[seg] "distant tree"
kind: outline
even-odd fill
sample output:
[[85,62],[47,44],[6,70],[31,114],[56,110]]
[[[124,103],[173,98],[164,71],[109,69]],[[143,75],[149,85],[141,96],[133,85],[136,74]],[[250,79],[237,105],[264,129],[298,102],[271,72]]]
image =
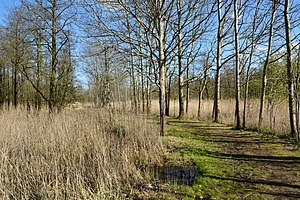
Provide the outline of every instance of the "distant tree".
[[[26,71],[26,67],[25,65],[23,71],[31,84],[43,99],[48,102],[49,111],[52,112],[56,109],[60,110],[65,104],[65,95],[67,95],[71,78],[72,74],[72,65],[71,58],[66,58],[66,56],[71,56],[71,49],[70,30],[66,27],[70,27],[75,14],[70,11],[75,4],[75,0],[70,1],[60,0],[35,0],[31,2],[29,1],[21,0],[23,6],[27,9],[30,14],[30,17],[24,16],[24,18],[31,22],[33,28],[36,32],[37,60],[38,65],[37,73],[38,77],[37,81],[32,80]],[[43,42],[50,56],[49,68],[49,85],[48,90],[41,91],[40,84],[42,66],[41,50],[41,42]],[[47,94],[44,92],[46,91],[50,92]],[[60,61],[61,57],[64,61]]]
[[2,92],[7,94],[6,95],[2,94],[7,97],[7,106],[10,107],[10,97],[12,97],[12,103],[15,109],[20,104],[25,105],[29,103],[30,94],[27,82],[22,74],[22,65],[28,62],[32,55],[32,50],[27,43],[28,39],[28,31],[26,27],[27,25],[22,16],[25,11],[20,7],[16,7],[11,9],[5,27],[3,27],[3,39],[5,39],[2,45],[3,56],[2,59],[9,59],[5,62],[2,62],[4,70],[3,71],[3,84],[5,85]]

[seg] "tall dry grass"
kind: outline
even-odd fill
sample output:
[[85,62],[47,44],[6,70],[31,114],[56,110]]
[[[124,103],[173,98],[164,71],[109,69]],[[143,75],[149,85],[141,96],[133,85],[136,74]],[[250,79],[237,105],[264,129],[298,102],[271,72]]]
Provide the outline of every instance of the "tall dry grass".
[[131,116],[122,116],[110,114],[101,110],[88,109],[84,110],[67,110],[50,117],[48,113],[28,114],[23,111],[0,111],[0,152],[1,156],[0,165],[0,199],[90,199],[121,198],[120,194],[125,191],[129,192],[138,184],[142,183],[146,179],[140,167],[151,164],[159,163],[163,149],[160,141],[158,128],[152,123],[143,119]]
[[[275,104],[273,116],[272,121],[272,128],[271,128],[270,111],[267,101],[264,107],[264,120],[262,126],[263,129],[270,129],[270,128],[276,131],[281,133],[285,133],[289,131],[288,105],[289,104],[285,101]],[[235,123],[235,99],[224,99],[220,101],[220,122],[231,125]],[[248,101],[246,109],[247,110],[246,117],[246,126],[251,127],[257,127],[258,121],[259,108],[260,104],[258,99],[252,99]],[[212,121],[213,100],[204,100],[202,103],[200,120]],[[192,98],[189,103],[189,110],[188,117],[192,119],[197,119],[198,113],[198,100]],[[170,104],[170,113],[171,117],[177,117],[179,110],[179,105],[178,100],[172,100]],[[153,114],[159,114],[159,104],[158,100],[153,100],[151,110]],[[243,108],[243,101],[242,100],[240,106],[241,111]],[[241,112],[241,118],[242,116],[242,110]]]

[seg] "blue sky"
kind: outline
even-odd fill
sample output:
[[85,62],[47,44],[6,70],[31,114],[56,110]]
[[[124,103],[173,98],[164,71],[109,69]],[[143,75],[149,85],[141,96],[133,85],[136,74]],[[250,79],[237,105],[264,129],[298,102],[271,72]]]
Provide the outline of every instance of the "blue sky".
[[8,12],[9,9],[15,5],[21,4],[20,3],[20,1],[18,0],[0,0],[0,21],[2,24],[4,17],[5,19],[5,16]]

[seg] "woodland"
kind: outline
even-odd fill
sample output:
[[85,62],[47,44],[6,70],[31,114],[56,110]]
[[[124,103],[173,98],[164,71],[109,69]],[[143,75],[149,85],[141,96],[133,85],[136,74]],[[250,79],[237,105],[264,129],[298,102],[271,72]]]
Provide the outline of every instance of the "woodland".
[[[7,199],[252,199],[300,198],[300,165],[299,141],[300,143],[300,2],[295,0],[47,0],[20,0],[8,9],[0,24],[0,144],[0,198]],[[179,171],[175,176],[171,171]]]

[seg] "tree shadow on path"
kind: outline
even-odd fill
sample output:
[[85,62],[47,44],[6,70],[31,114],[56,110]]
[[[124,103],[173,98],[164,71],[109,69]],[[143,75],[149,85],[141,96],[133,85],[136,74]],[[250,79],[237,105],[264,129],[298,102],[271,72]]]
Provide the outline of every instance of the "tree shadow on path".
[[181,145],[178,150],[184,152],[192,152],[199,156],[216,159],[216,162],[229,163],[234,163],[233,170],[229,173],[222,173],[222,170],[216,173],[208,170],[201,176],[207,180],[217,180],[226,183],[232,183],[232,191],[238,186],[241,187],[244,193],[239,191],[241,200],[248,194],[250,195],[248,199],[252,199],[250,194],[256,193],[256,199],[296,199],[300,198],[300,152],[294,148],[293,144],[287,141],[281,140],[272,135],[268,135],[255,132],[233,130],[229,127],[224,125],[212,124],[190,121],[174,121],[168,122],[172,125],[177,126],[181,129],[189,133],[188,137],[193,140],[197,141],[201,144],[213,144],[213,148],[209,148],[198,146]]

